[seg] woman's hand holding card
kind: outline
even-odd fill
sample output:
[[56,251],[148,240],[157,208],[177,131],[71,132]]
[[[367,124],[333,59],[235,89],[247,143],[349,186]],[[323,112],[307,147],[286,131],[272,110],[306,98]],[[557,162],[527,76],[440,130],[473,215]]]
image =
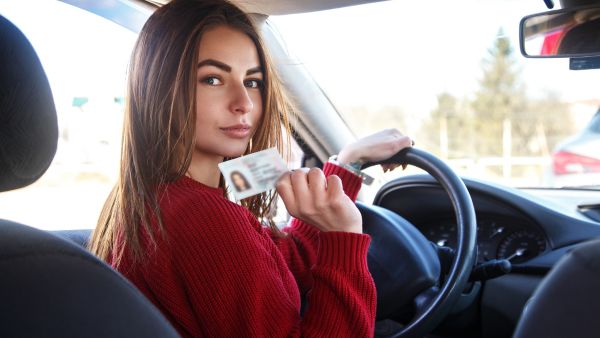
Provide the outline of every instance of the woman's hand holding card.
[[321,170],[317,168],[307,169],[303,168],[284,174],[276,184],[276,188],[284,203],[289,214],[318,228],[322,231],[333,231],[362,233],[362,217],[354,202],[344,193],[341,180],[338,176],[333,175],[326,178]]

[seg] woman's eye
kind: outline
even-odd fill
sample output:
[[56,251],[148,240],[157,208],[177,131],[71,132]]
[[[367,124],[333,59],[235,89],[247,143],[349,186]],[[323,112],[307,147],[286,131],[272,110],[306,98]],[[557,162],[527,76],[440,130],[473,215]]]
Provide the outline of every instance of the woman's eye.
[[249,88],[262,88],[263,86],[263,81],[261,80],[254,79],[252,80],[246,80],[244,83],[245,86]]
[[208,85],[215,86],[221,85],[222,83],[220,79],[216,77],[212,76],[210,76],[203,79],[202,82]]

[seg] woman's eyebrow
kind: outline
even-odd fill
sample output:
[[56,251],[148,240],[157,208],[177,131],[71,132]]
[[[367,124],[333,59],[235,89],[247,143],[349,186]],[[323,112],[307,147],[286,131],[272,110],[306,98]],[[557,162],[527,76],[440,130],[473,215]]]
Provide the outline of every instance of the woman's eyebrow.
[[246,74],[247,76],[250,75],[258,73],[262,73],[263,72],[262,67],[258,66],[253,68],[252,68],[247,71]]
[[[197,66],[199,68],[205,66],[213,66],[218,68],[226,72],[231,72],[232,68],[232,67],[220,61],[219,61],[212,59],[207,59],[200,61]],[[262,71],[262,67],[258,66],[247,70],[246,75],[250,75],[263,72]]]
[[206,59],[204,60],[199,62],[197,67],[199,68],[205,66],[213,66],[218,68],[226,72],[231,72],[232,67],[222,62],[212,59]]

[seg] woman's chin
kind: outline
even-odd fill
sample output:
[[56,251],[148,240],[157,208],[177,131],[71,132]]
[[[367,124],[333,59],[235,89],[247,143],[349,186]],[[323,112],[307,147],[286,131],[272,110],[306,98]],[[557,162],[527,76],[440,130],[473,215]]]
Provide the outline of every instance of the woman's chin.
[[226,158],[236,158],[242,156],[246,150],[246,148],[242,149],[233,149],[226,151],[221,155]]
[[239,157],[244,154],[247,148],[247,143],[241,143],[239,144],[226,144],[228,145],[221,144],[217,144],[213,143],[209,145],[203,146],[196,146],[195,151],[196,155],[205,156],[217,156],[227,158],[235,158]]

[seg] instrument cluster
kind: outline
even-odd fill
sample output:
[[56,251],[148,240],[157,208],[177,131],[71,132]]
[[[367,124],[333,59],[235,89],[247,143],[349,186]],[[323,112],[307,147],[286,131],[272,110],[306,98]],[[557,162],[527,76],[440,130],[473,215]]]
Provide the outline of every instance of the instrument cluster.
[[[538,228],[520,219],[515,219],[505,216],[485,215],[477,218],[477,262],[481,263],[493,259],[506,259],[515,264],[523,263],[539,255],[547,250],[548,246],[545,234]],[[437,245],[450,247],[456,249],[457,234],[455,218],[445,218],[437,221],[433,221],[417,226],[424,236]]]

